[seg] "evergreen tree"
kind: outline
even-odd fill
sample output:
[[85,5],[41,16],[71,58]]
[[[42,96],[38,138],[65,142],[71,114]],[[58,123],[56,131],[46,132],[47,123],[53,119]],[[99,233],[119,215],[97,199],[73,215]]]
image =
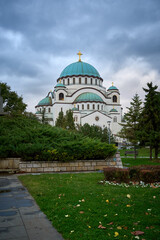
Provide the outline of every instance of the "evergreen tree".
[[12,91],[11,90],[10,86],[9,86],[5,83],[0,82],[1,94],[3,98],[3,109],[5,112],[14,113],[20,113],[20,114],[24,112],[27,106],[24,102],[23,104],[23,98],[18,96],[16,92]]
[[58,127],[64,128],[65,126],[65,120],[63,112],[64,111],[60,111],[57,119],[56,122],[55,126]]
[[[85,136],[87,136],[91,138],[95,138],[99,139],[103,142],[109,143],[109,131],[107,127],[103,129],[101,127],[92,125],[91,127],[87,122],[86,124],[83,124],[85,125],[79,127],[78,131],[84,135]],[[110,131],[110,143],[114,144],[115,142],[115,140],[112,133]]]
[[147,83],[148,89],[144,88],[143,89],[146,93],[145,97],[144,108],[141,115],[141,124],[140,122],[141,129],[140,133],[141,139],[141,141],[145,143],[145,145],[149,145],[150,147],[150,158],[152,161],[152,150],[154,147],[155,151],[155,159],[158,159],[158,154],[160,146],[160,92],[158,92],[156,91],[158,87],[157,85],[153,86],[152,81],[151,83]]
[[74,130],[75,129],[75,125],[73,117],[73,112],[70,110],[69,109],[66,113],[65,118],[65,128],[70,130]]
[[141,108],[142,102],[140,98],[139,98],[138,94],[135,94],[135,95],[130,103],[131,106],[126,108],[128,109],[128,111],[124,116],[125,123],[120,125],[124,126],[123,127],[119,135],[120,137],[128,139],[129,142],[133,144],[135,151],[135,159],[136,157],[136,148],[138,144],[139,140],[138,138],[139,126],[140,118],[142,110],[142,106]]

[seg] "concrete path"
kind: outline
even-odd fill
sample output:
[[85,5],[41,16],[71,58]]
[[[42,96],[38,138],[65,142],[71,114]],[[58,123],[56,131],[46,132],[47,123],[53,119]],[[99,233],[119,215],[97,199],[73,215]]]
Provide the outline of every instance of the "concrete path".
[[62,236],[53,228],[51,222],[46,218],[45,214],[42,213],[37,205],[34,200],[28,192],[23,186],[15,175],[8,175],[4,176],[0,175],[0,240],[32,240],[63,240]]

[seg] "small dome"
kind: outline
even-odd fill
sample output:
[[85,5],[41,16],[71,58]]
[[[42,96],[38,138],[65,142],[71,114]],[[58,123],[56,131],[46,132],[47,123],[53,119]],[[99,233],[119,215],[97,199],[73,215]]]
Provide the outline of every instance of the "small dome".
[[73,63],[67,66],[62,72],[60,76],[60,78],[70,76],[77,76],[81,75],[83,76],[87,75],[88,76],[92,76],[100,78],[100,75],[96,69],[91,65],[87,63],[80,61]]
[[78,96],[75,100],[76,103],[81,102],[103,102],[102,98],[98,95],[94,93],[82,93],[82,94]]
[[110,86],[108,90],[118,90],[117,87],[113,86],[111,86],[111,88]]
[[119,112],[117,110],[113,108],[113,109],[110,110],[110,112]]
[[58,84],[54,87],[56,88],[61,87],[66,88],[66,86],[61,83],[56,83]]
[[35,115],[36,114],[41,114],[41,112],[40,111],[36,111]]
[[38,106],[42,106],[51,105],[52,103],[51,97],[46,97],[40,101],[37,105]]
[[74,107],[73,106],[72,111],[78,111],[78,108]]

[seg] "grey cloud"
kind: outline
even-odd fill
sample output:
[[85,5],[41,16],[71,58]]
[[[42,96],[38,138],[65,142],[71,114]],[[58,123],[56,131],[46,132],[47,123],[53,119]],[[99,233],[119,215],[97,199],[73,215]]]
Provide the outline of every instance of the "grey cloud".
[[[129,58],[142,58],[158,71],[160,71],[160,0],[136,0],[132,1],[126,0],[101,0],[97,1],[81,0],[61,0],[57,1],[49,0],[15,0],[0,0],[0,27],[2,36],[0,36],[0,80],[3,75],[8,76],[8,81],[13,76],[18,79],[22,78],[24,82],[19,83],[22,89],[25,88],[23,94],[35,93],[36,97],[51,89],[65,66],[66,58],[70,59],[77,60],[76,54],[79,49],[83,52],[83,60],[95,64],[95,67],[100,71],[108,67],[108,75],[114,73],[124,67]],[[9,39],[4,37],[5,31],[11,31],[13,38]],[[21,40],[19,45],[14,44],[14,36],[20,36]],[[56,61],[50,62],[51,57]],[[53,72],[49,67],[53,68]]]

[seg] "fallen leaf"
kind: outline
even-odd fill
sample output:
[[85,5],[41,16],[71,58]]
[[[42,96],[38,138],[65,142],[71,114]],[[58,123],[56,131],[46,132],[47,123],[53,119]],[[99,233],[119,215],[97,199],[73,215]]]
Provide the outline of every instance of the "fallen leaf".
[[97,227],[100,229],[105,229],[107,228],[101,225],[103,224],[101,224]]
[[130,200],[131,196],[130,194],[129,194],[127,194],[127,198],[129,198]]
[[91,226],[88,226],[88,228],[91,228]]
[[130,233],[135,236],[143,235],[145,233],[141,231],[135,231]]
[[65,215],[65,217],[69,217],[69,215]]
[[149,229],[149,227],[146,227],[146,229]]
[[147,213],[146,211],[145,215],[149,215],[148,211]]
[[126,230],[129,228],[126,226],[122,227]]
[[123,228],[120,226],[118,226],[117,229],[121,230]]
[[106,225],[112,225],[114,223],[112,222],[111,222]]
[[81,214],[82,214],[85,212],[83,211],[78,212]]
[[72,229],[70,233],[73,233],[75,231],[73,230]]
[[153,196],[154,200],[156,197],[157,196]]
[[75,205],[78,207],[80,207],[80,204]]
[[107,214],[105,214],[104,217],[107,217]]
[[106,200],[107,203],[109,203],[109,200]]
[[127,206],[126,204],[126,207],[130,207],[132,206],[128,204]]
[[135,239],[140,239],[139,236],[135,236]]
[[80,201],[85,202],[85,200],[83,199]]
[[114,237],[116,237],[120,234],[117,232],[116,232],[114,233]]

